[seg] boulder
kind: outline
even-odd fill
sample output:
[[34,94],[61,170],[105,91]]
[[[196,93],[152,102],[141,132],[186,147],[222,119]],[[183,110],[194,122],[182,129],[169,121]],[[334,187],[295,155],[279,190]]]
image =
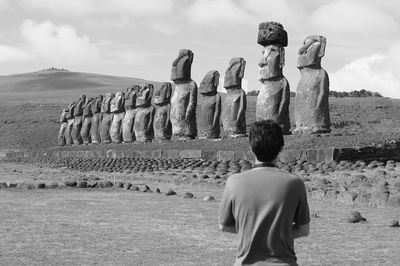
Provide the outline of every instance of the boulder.
[[354,223],[365,222],[366,220],[366,218],[362,217],[359,211],[351,211],[347,216],[346,218],[349,223]]

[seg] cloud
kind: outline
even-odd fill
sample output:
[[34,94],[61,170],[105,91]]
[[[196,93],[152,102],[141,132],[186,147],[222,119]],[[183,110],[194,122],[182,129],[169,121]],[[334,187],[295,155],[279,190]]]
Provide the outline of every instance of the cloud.
[[0,0],[0,12],[3,11],[7,10],[9,7],[10,7],[8,2],[6,1],[8,0]]
[[33,56],[29,53],[23,50],[18,48],[0,44],[0,63],[18,63],[25,62],[31,59]]
[[373,43],[378,42],[384,42],[392,38],[393,34],[397,33],[398,29],[398,25],[392,16],[385,12],[365,2],[357,1],[349,1],[339,0],[323,5],[313,11],[306,26],[316,31],[316,34],[326,35],[330,38],[342,41],[348,40],[361,45],[365,42]]
[[32,52],[47,62],[59,64],[73,65],[91,62],[98,59],[99,55],[98,46],[90,41],[90,40],[86,35],[79,36],[74,28],[68,25],[62,25],[58,26],[49,21],[38,23],[31,20],[25,20],[21,27],[21,33],[27,45]]
[[221,24],[243,23],[247,23],[251,18],[247,12],[246,12],[233,2],[229,0],[195,0],[191,6],[186,10],[185,8],[185,14],[192,23],[197,24],[208,26],[216,26]]
[[166,21],[164,21],[156,20],[151,23],[152,28],[157,31],[166,35],[170,35],[174,34],[178,32],[178,28],[174,25],[173,24]]
[[[394,64],[389,64],[393,59],[384,54],[374,54],[369,56],[357,59],[346,65],[341,69],[330,75],[331,84],[330,89],[338,91],[346,91],[366,89],[367,90],[380,92],[384,97],[400,98],[400,78],[397,73],[400,58],[395,59],[397,66]],[[395,51],[391,51],[391,53],[400,53],[400,49]]]
[[83,17],[90,15],[108,15],[112,14],[133,15],[137,16],[158,15],[169,13],[173,7],[173,0],[147,0],[143,1],[137,0],[133,0],[129,1],[125,0],[103,0],[99,1],[95,0],[50,0],[23,0],[21,2],[23,7],[30,9],[34,9],[43,10],[57,15],[69,17],[69,15]]

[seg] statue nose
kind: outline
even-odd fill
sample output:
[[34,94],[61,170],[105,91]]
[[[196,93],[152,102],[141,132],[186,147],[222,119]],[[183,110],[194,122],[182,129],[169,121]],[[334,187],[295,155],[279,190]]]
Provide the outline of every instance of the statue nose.
[[259,66],[262,67],[267,66],[265,65],[269,65],[268,64],[267,58],[263,57],[262,57],[259,62]]

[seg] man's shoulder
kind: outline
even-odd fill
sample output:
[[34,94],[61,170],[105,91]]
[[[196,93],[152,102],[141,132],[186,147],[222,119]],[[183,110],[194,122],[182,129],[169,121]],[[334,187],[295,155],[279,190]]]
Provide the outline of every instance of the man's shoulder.
[[286,182],[298,184],[303,182],[302,178],[296,174],[284,171],[278,168],[270,167],[264,167],[266,168],[258,169],[254,169],[239,173],[234,174],[227,178],[227,184],[231,185],[236,183],[245,182],[249,180],[249,177],[254,176],[266,175],[270,174],[273,175],[282,180],[282,182],[286,181]]

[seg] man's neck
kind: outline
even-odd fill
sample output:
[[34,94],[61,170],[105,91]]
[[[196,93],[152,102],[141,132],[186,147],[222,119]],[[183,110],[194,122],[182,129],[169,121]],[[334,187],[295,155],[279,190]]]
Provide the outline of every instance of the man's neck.
[[277,160],[276,158],[273,160],[269,162],[264,162],[257,160],[257,157],[255,160],[255,165],[264,165],[262,164],[269,165],[274,165],[275,167]]

